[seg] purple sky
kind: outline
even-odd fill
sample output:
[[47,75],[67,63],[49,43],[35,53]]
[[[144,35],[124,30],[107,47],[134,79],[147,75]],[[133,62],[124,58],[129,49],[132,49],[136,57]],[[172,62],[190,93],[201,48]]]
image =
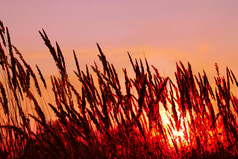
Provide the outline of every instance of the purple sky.
[[112,1],[106,0],[97,1],[89,0],[84,2],[76,0],[48,0],[32,1],[20,0],[22,1],[5,0],[5,2],[1,2],[0,18],[9,28],[13,43],[23,54],[30,64],[38,64],[44,74],[50,73],[54,73],[55,67],[52,59],[39,35],[38,30],[44,28],[52,42],[58,41],[64,53],[69,71],[73,72],[74,67],[72,50],[74,49],[78,56],[81,68],[86,64],[92,65],[94,60],[98,60],[97,56],[98,52],[96,46],[96,42],[98,42],[110,61],[114,63],[118,69],[130,67],[127,51],[131,53],[132,57],[142,58],[146,57],[150,63],[156,66],[164,75],[170,75],[175,69],[175,62],[181,60],[185,62],[189,61],[192,65],[196,72],[204,69],[210,74],[215,75],[214,63],[218,62],[221,70],[225,70],[225,66],[229,66],[237,75],[238,67],[237,63],[238,55],[238,0],[232,0],[228,1],[222,0],[173,0],[140,1],[128,0]]

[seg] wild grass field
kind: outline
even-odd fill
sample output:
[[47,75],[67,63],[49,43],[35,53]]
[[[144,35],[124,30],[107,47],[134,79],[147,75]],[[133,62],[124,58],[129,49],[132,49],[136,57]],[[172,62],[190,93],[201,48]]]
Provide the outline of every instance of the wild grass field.
[[[45,44],[53,58],[58,69],[58,74],[50,76],[51,82],[47,83],[40,69],[36,66],[37,73],[24,59],[23,54],[12,43],[8,29],[0,21],[0,63],[1,67],[0,96],[0,158],[104,158],[207,158],[238,158],[238,127],[237,123],[238,107],[238,99],[236,94],[231,91],[238,86],[234,73],[227,67],[225,75],[221,75],[217,63],[214,68],[217,73],[214,77],[215,87],[211,86],[205,71],[194,75],[190,63],[185,64],[177,62],[175,75],[176,80],[172,81],[170,77],[161,76],[158,69],[149,64],[146,59],[133,59],[128,52],[128,59],[134,71],[134,75],[128,74],[127,69],[123,68],[123,77],[119,77],[116,68],[108,60],[98,44],[100,65],[95,63],[83,71],[80,66],[77,55],[73,52],[76,68],[74,72],[78,80],[78,86],[73,85],[69,78],[63,54],[58,44],[53,46],[44,30],[39,32]],[[42,102],[46,91],[51,92],[53,101],[48,103]],[[47,119],[45,115],[49,115],[49,110],[51,118]]]

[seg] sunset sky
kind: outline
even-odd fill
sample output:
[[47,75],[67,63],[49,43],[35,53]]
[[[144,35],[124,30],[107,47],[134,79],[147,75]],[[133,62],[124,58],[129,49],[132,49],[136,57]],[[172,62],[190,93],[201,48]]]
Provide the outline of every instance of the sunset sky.
[[52,74],[56,69],[54,62],[50,55],[37,30],[44,28],[52,42],[58,41],[65,56],[68,67],[68,71],[71,72],[75,69],[72,50],[74,49],[78,56],[81,67],[93,64],[93,60],[98,61],[96,42],[98,42],[110,61],[115,64],[118,69],[130,67],[127,51],[131,53],[132,57],[142,58],[146,57],[150,63],[157,67],[162,74],[169,75],[175,70],[175,62],[181,60],[185,62],[189,61],[192,65],[195,71],[202,71],[203,68],[210,74],[215,75],[214,63],[217,62],[221,70],[225,70],[225,66],[229,66],[236,75],[238,72],[238,67],[237,63],[238,55],[238,0],[232,0],[228,1],[222,0],[157,0],[151,1],[129,0],[111,1],[113,0],[95,0],[83,1],[71,0],[67,1],[59,0],[50,0],[32,1],[28,0],[14,1],[1,1],[0,19],[9,28],[13,44],[19,49],[27,60],[31,65],[38,64],[44,74]]

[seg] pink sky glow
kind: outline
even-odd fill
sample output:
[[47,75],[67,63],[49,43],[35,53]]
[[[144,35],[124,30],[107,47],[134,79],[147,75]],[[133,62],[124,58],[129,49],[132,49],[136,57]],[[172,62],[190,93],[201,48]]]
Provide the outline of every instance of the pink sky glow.
[[52,74],[56,69],[53,61],[37,30],[44,28],[52,42],[58,41],[62,49],[68,64],[68,71],[72,73],[75,68],[73,60],[73,55],[72,50],[74,49],[78,56],[81,68],[86,64],[91,65],[94,60],[98,62],[96,42],[98,42],[110,61],[115,64],[118,69],[131,67],[127,55],[127,51],[131,53],[132,57],[142,58],[146,57],[150,63],[157,67],[162,74],[167,75],[171,75],[175,69],[175,62],[180,60],[184,62],[189,61],[192,65],[195,73],[204,69],[212,75],[215,75],[214,63],[217,62],[221,70],[225,70],[226,65],[236,74],[238,73],[238,67],[237,63],[238,55],[238,0],[232,0],[228,1],[222,0],[173,0],[156,0],[152,1],[128,0],[115,1],[109,0],[96,1],[96,0],[83,1],[71,0],[67,1],[59,0],[48,0],[34,1],[26,0],[16,1],[1,1],[0,19],[9,28],[13,43],[22,53],[29,63],[33,65],[38,64],[44,74]]

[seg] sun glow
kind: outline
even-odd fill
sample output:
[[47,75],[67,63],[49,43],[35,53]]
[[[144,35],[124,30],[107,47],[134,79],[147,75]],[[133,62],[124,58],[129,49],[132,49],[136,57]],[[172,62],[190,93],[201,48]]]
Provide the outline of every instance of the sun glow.
[[[176,128],[176,122],[175,124],[173,120],[169,120],[172,118],[170,114],[163,112],[161,115],[163,127],[164,127],[165,134],[171,147],[175,147],[175,143],[177,147],[186,146],[190,145],[189,144],[189,132],[187,127],[188,119],[184,117],[178,112],[178,116],[179,118],[178,123]],[[160,134],[157,129],[153,129],[151,132],[152,138],[157,139]]]

